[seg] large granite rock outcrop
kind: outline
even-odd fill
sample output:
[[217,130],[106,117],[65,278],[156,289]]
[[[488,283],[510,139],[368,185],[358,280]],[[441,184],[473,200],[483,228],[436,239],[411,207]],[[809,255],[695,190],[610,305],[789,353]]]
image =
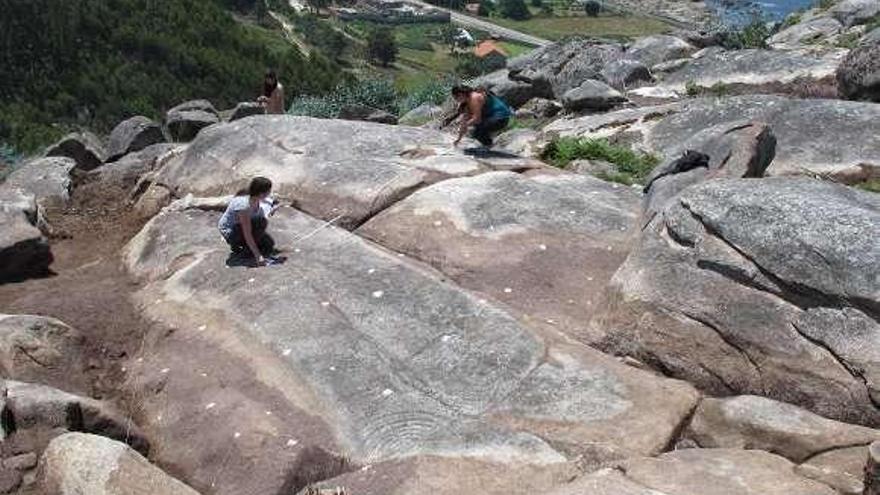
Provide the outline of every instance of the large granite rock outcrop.
[[47,274],[53,259],[48,242],[39,228],[39,207],[34,196],[17,189],[0,187],[0,283],[21,280],[30,276],[38,276]]
[[108,162],[116,161],[126,154],[139,151],[151,145],[165,142],[166,139],[159,124],[144,116],[134,116],[120,123],[111,132],[108,150]]
[[42,316],[30,315],[12,315],[0,314],[0,373],[3,377],[19,381],[41,383],[84,393],[88,388],[84,373],[84,339],[80,332],[56,319]]
[[71,170],[76,167],[76,163],[73,159],[65,157],[45,157],[29,161],[19,167],[8,176],[5,182],[0,185],[0,189],[18,189],[27,194],[33,195],[39,204],[57,204],[61,205],[69,203],[72,186],[72,182],[70,174]]
[[393,250],[429,263],[464,287],[484,293],[505,303],[534,324],[577,334],[582,330],[602,298],[606,283],[624,260],[639,229],[640,195],[632,189],[593,178],[572,174],[544,174],[528,176],[506,172],[495,172],[473,177],[445,181],[420,191],[378,215],[356,232]]
[[747,49],[745,50],[716,50],[706,55],[690,61],[679,69],[665,75],[657,85],[676,91],[683,92],[690,87],[705,88],[716,88],[726,86],[742,86],[759,87],[765,85],[783,85],[808,80],[814,81],[833,80],[835,73],[848,50],[837,49],[821,54],[791,51]]
[[654,35],[639,39],[635,42],[627,49],[626,56],[639,61],[649,67],[665,62],[676,59],[686,58],[697,52],[697,48],[689,43],[677,37],[669,35]]
[[880,16],[880,1],[876,0],[844,0],[834,5],[828,12],[845,26],[848,27],[865,23]]
[[99,138],[90,132],[78,132],[69,134],[48,148],[46,152],[46,156],[56,156],[72,158],[76,163],[77,168],[84,170],[91,170],[100,167],[108,156],[103,144]]
[[566,109],[572,112],[589,111],[602,111],[610,109],[626,101],[626,99],[620,92],[600,81],[588,79],[579,86],[568,91],[564,94],[561,100]]
[[699,131],[683,145],[683,149],[700,152],[708,156],[707,166],[699,166],[683,170],[682,163],[685,157],[679,157],[655,168],[645,181],[645,217],[650,218],[662,210],[669,201],[686,188],[703,181],[716,178],[753,178],[762,177],[775,156],[776,148],[776,139],[769,127],[765,124],[753,122],[737,122],[732,124],[724,124]]
[[[851,425],[824,418],[792,405],[757,396],[738,396],[724,399],[707,398],[701,401],[684,435],[705,448],[734,448],[763,450],[783,456],[794,462],[802,462],[831,451],[859,446],[865,447],[872,442],[880,440],[880,431],[861,426]],[[863,460],[868,454],[863,447]]]
[[839,21],[829,16],[818,16],[793,25],[782,30],[770,37],[767,42],[772,47],[777,49],[796,48],[802,47],[822,40],[826,40],[841,33],[844,27]]
[[196,491],[163,472],[134,450],[123,443],[100,436],[78,433],[67,433],[54,439],[49,445],[40,461],[37,482],[40,492],[49,495],[138,495],[146,493],[153,495],[199,495]]
[[770,176],[806,174],[826,175],[846,183],[857,183],[880,175],[880,106],[868,103],[847,102],[836,100],[804,100],[764,95],[752,95],[722,98],[703,98],[651,107],[621,110],[605,114],[558,120],[545,127],[543,136],[605,137],[670,159],[681,155],[696,130],[748,120],[762,122],[769,126],[777,140],[776,156],[766,172]]
[[[288,444],[292,455],[310,445],[336,450],[355,466],[419,454],[481,459],[488,462],[553,465],[579,455],[605,460],[663,451],[698,397],[689,385],[643,372],[581,345],[533,332],[494,304],[462,290],[420,264],[298,212],[284,208],[272,219],[270,231],[290,258],[287,263],[259,270],[223,267],[228,251],[216,232],[217,212],[166,209],[152,220],[126,249],[126,265],[146,283],[138,298],[146,317],[172,326],[199,346],[220,345],[278,395],[268,417],[260,410],[255,413],[262,418],[294,416],[282,437],[252,429],[260,423],[236,422],[229,428],[229,418],[245,416],[245,401],[226,402],[205,392],[201,382],[175,382],[173,369],[164,375],[159,390],[182,387],[192,395],[192,413],[165,407],[160,396],[146,404],[145,418],[179,446],[198,440],[198,452],[166,446],[162,459],[186,469],[199,457],[227,447],[234,465],[250,468],[252,478],[282,484],[284,475],[263,465],[264,451]],[[194,487],[215,473],[193,470]],[[201,361],[196,366],[205,370],[217,365]],[[189,359],[171,365],[191,369]],[[215,420],[213,411],[230,408]]]
[[509,61],[508,66],[510,78],[540,87],[548,86],[553,95],[537,94],[533,96],[553,97],[558,100],[568,91],[578,87],[587,79],[603,80],[603,70],[609,62],[623,58],[623,48],[619,45],[580,39],[572,39],[540,48]]
[[211,127],[202,132],[181,156],[172,159],[155,174],[154,182],[169,188],[179,197],[189,193],[199,196],[219,196],[233,193],[247,184],[253,176],[262,175],[273,179],[275,194],[292,202],[300,209],[319,218],[347,228],[355,227],[376,213],[421,187],[446,178],[469,175],[493,169],[526,169],[544,166],[539,162],[513,156],[471,153],[452,146],[454,136],[421,128],[395,127],[372,123],[316,119],[288,116],[259,116]]
[[827,485],[809,479],[797,473],[795,465],[783,458],[762,451],[742,451],[722,449],[685,449],[664,454],[656,458],[635,459],[625,462],[618,469],[603,469],[578,478],[549,492],[553,495],[777,495],[837,495],[835,491]]
[[804,178],[714,180],[688,188],[646,228],[639,244],[611,280],[606,308],[592,321],[587,341],[610,352],[632,356],[673,376],[684,378],[715,395],[744,394],[760,395],[801,406],[826,417],[873,426],[880,425],[880,311],[880,284],[880,196],[848,187]]

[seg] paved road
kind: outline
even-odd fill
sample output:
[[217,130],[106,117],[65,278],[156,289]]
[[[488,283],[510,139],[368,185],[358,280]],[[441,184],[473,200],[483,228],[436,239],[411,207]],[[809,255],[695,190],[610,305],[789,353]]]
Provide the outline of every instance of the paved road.
[[407,0],[407,2],[429,8],[436,9],[450,13],[452,22],[461,26],[482,30],[497,35],[501,38],[522,43],[536,47],[540,47],[548,45],[552,43],[551,41],[523,33],[515,30],[500,26],[491,22],[460,13],[462,12],[447,9],[423,2],[419,0]]

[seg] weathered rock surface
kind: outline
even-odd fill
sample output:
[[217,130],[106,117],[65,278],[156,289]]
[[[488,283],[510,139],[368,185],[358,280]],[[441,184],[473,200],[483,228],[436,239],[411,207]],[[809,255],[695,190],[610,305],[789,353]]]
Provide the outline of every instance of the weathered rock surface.
[[628,355],[716,394],[754,394],[796,404],[826,417],[867,425],[880,425],[880,328],[878,321],[878,270],[880,266],[880,198],[872,193],[809,179],[772,178],[768,179],[714,180],[689,188],[646,228],[640,242],[609,284],[608,304],[590,326],[592,331],[586,340],[613,353]]
[[543,166],[535,161],[500,155],[469,154],[451,146],[454,136],[421,128],[395,127],[369,123],[286,116],[267,116],[250,118],[215,126],[201,133],[180,157],[173,159],[156,173],[155,182],[172,190],[178,197],[190,193],[199,196],[220,196],[233,193],[246,185],[253,176],[260,175],[272,178],[276,195],[293,200],[299,209],[325,220],[336,219],[335,225],[351,228],[422,186],[451,177],[470,175],[495,168],[525,169]]
[[398,460],[393,460],[373,465],[315,484],[315,488],[331,493],[338,488],[344,488],[346,492],[361,495],[458,495],[462,493],[479,493],[483,495],[525,495],[544,492],[553,486],[562,483],[577,474],[577,470],[570,462],[538,467],[527,464],[515,465],[481,462],[477,460],[424,456]]
[[619,469],[605,468],[578,478],[566,484],[560,486],[550,491],[550,495],[670,495],[665,492],[660,492],[640,484],[630,479]]
[[580,333],[598,305],[608,281],[626,257],[639,228],[640,195],[632,189],[590,177],[568,174],[525,176],[508,172],[495,172],[469,178],[449,180],[419,191],[370,220],[356,232],[393,250],[429,263],[462,286],[487,294],[511,307],[522,317],[542,325],[576,334]]
[[561,112],[563,108],[561,104],[553,100],[549,100],[544,98],[533,98],[517,110],[516,115],[517,118],[528,118],[537,119],[552,118]]
[[236,105],[228,119],[229,122],[256,115],[265,115],[265,107],[255,102],[241,102]]
[[76,165],[73,159],[65,157],[46,157],[32,160],[20,166],[8,176],[5,182],[0,185],[0,189],[18,189],[27,194],[33,195],[39,204],[55,203],[60,204],[66,204],[70,199],[71,188],[72,184],[70,172]]
[[183,110],[172,110],[167,113],[166,120],[166,125],[173,140],[179,142],[188,142],[194,139],[203,128],[216,124],[220,121],[216,113],[198,109],[187,109]]
[[542,80],[530,81],[515,80],[510,78],[507,69],[503,69],[476,79],[473,83],[475,87],[481,87],[491,91],[499,96],[509,105],[514,108],[518,108],[534,98],[549,98],[553,96],[550,86]]
[[698,49],[689,43],[679,38],[669,35],[655,35],[642,38],[631,45],[626,52],[627,57],[637,60],[650,67],[660,63],[675,59],[685,58],[695,53]]
[[731,124],[724,124],[699,131],[683,145],[683,149],[701,152],[709,156],[708,167],[698,167],[683,171],[676,170],[677,163],[675,159],[655,168],[645,181],[645,211],[646,217],[650,218],[662,210],[668,202],[686,188],[705,180],[724,177],[729,178],[761,178],[775,156],[776,148],[776,139],[769,127],[762,123],[748,122],[739,122]]
[[843,25],[837,20],[832,17],[826,16],[819,16],[801,22],[782,30],[769,38],[768,43],[771,47],[779,49],[801,47],[815,42],[819,40],[827,39],[840,34],[843,29]]
[[[125,442],[144,454],[149,450],[149,443],[130,418],[126,418],[106,403],[69,393],[47,386],[8,380],[3,380],[0,385],[5,391],[4,416],[9,419],[4,421],[4,433],[7,438],[12,435],[24,435],[27,430],[35,429],[53,432],[49,438],[41,438],[47,442],[61,431],[78,431],[97,434]],[[46,445],[32,445],[30,450],[41,451]]]
[[843,0],[832,7],[828,12],[847,27],[864,23],[873,19],[880,15],[880,1],[876,0]]
[[30,315],[8,315],[0,314],[0,376],[19,381],[41,383],[76,391],[87,391],[87,385],[84,374],[83,349],[84,340],[79,332],[60,321],[53,318]]
[[670,158],[677,157],[686,149],[684,145],[693,135],[696,130],[746,120],[762,122],[770,127],[777,139],[776,157],[767,171],[768,175],[786,175],[810,173],[825,175],[846,183],[856,183],[878,176],[880,167],[880,105],[832,100],[803,100],[772,96],[752,95],[723,98],[704,98],[656,106],[621,110],[605,114],[558,120],[544,127],[544,135],[603,137],[630,143],[635,147]]
[[622,58],[623,50],[619,45],[603,43],[580,39],[573,39],[543,47],[511,60],[507,63],[511,79],[529,83],[538,88],[549,87],[549,94],[537,94],[532,96],[560,99],[566,92],[579,86],[587,79],[602,80],[602,71],[608,62]]
[[640,82],[650,82],[654,80],[649,69],[642,63],[638,61],[629,59],[622,59],[609,62],[602,70],[602,74],[605,80],[614,88],[621,89],[631,86]]
[[109,186],[114,186],[129,190],[136,186],[141,179],[151,172],[160,168],[171,159],[182,154],[186,148],[185,144],[162,143],[149,146],[140,151],[128,154],[115,162],[109,163],[97,170],[93,171],[90,175],[100,182]]
[[33,195],[26,194],[18,189],[0,187],[0,283],[21,280],[30,276],[47,274],[53,259],[48,243],[38,227],[38,206]]
[[425,103],[404,114],[399,120],[399,124],[413,126],[421,126],[443,115],[443,107]]
[[824,483],[834,488],[844,495],[863,495],[865,467],[868,456],[868,446],[832,450],[826,453],[818,454],[796,468],[796,472],[802,476]]
[[78,132],[69,134],[48,148],[46,152],[46,156],[68,157],[74,160],[77,168],[84,170],[91,170],[100,167],[103,163],[107,156],[106,150],[98,137],[89,132]]
[[515,128],[499,135],[495,140],[495,149],[521,156],[540,156],[542,151],[543,144],[540,132],[536,130],[527,128]]
[[363,105],[347,105],[342,108],[339,113],[338,118],[346,120],[363,121],[384,124],[395,125],[399,122],[396,116],[386,111],[377,109]]
[[838,89],[842,97],[851,100],[864,100],[880,102],[880,41],[857,47],[850,52],[837,70]]
[[45,495],[137,495],[148,493],[152,495],[198,495],[196,491],[166,474],[135,451],[123,443],[99,436],[80,433],[67,433],[56,438],[50,443],[40,462],[37,484]]
[[837,495],[832,488],[796,474],[794,470],[795,466],[784,458],[766,452],[720,449],[685,449],[664,454],[656,458],[634,460],[624,463],[623,470],[627,478],[639,484],[667,495]]
[[118,124],[111,133],[108,154],[108,162],[116,161],[126,154],[142,150],[148,146],[166,141],[160,125],[145,116],[135,116]]
[[717,85],[755,86],[771,84],[785,84],[806,80],[831,80],[847,50],[830,50],[822,55],[793,51],[747,49],[741,50],[718,51],[691,61],[679,69],[665,75],[658,85],[677,91],[684,91],[689,84],[702,88],[711,88]]
[[562,102],[566,109],[573,112],[586,111],[601,111],[610,109],[626,101],[626,98],[619,92],[601,81],[593,80],[586,80],[581,85],[566,92],[562,98]]
[[698,407],[685,435],[703,448],[733,448],[765,450],[785,457],[794,462],[803,462],[818,454],[859,445],[864,446],[880,439],[880,431],[827,419],[792,405],[757,396],[739,396],[725,399],[704,399]]
[[217,116],[218,112],[214,106],[210,101],[203,99],[193,100],[182,103],[168,110],[167,115],[177,112],[198,111],[210,113]]
[[880,442],[875,442],[870,445],[868,451],[868,459],[864,471],[865,475],[864,480],[864,495],[877,495],[880,491]]
[[[284,437],[268,436],[261,450],[296,438],[304,447],[320,430],[331,434],[341,452],[356,465],[412,455],[441,455],[504,463],[553,464],[582,453],[601,460],[662,451],[697,397],[690,386],[633,369],[584,346],[544,340],[497,307],[442,280],[436,273],[344,231],[284,208],[272,219],[271,233],[292,258],[286,263],[261,271],[220,268],[228,255],[216,232],[217,212],[163,210],[129,245],[125,260],[132,273],[147,280],[141,298],[146,316],[199,335],[244,359],[264,384],[284,395],[273,407],[273,418],[294,410],[299,418],[313,418],[314,424],[295,423]],[[146,418],[166,431],[229,441],[229,427],[221,435],[198,430],[210,420],[170,414],[158,420],[152,411]],[[223,405],[193,384],[190,388],[206,412]],[[166,447],[171,462],[185,464],[180,448]],[[261,435],[238,422],[242,440]],[[164,235],[181,240],[172,244],[161,241]],[[240,459],[233,449],[233,465]],[[229,423],[225,414],[219,426]]]

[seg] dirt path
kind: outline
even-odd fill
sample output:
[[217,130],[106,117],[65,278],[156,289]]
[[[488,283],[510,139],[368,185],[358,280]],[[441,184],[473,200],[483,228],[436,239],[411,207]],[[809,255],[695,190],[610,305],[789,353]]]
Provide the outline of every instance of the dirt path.
[[119,254],[121,247],[142,227],[143,221],[134,219],[125,205],[125,194],[121,191],[108,189],[104,184],[86,183],[77,188],[70,208],[48,208],[46,213],[51,225],[65,237],[50,240],[55,260],[51,267],[53,276],[16,283],[0,285],[0,312],[15,314],[35,314],[55,317],[76,328],[85,336],[87,342],[85,374],[89,379],[91,391],[70,390],[90,395],[95,398],[112,400],[124,406],[120,387],[124,378],[121,370],[126,357],[136,352],[150,325],[139,316],[129,297],[137,288],[122,267]]

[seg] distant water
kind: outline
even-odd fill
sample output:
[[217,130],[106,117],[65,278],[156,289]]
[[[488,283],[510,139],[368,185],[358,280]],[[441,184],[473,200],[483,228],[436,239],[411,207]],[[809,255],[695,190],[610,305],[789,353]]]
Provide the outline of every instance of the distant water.
[[724,20],[728,22],[739,23],[752,18],[756,12],[771,20],[780,20],[792,12],[810,7],[815,4],[817,0],[706,0],[707,4],[716,10]]

